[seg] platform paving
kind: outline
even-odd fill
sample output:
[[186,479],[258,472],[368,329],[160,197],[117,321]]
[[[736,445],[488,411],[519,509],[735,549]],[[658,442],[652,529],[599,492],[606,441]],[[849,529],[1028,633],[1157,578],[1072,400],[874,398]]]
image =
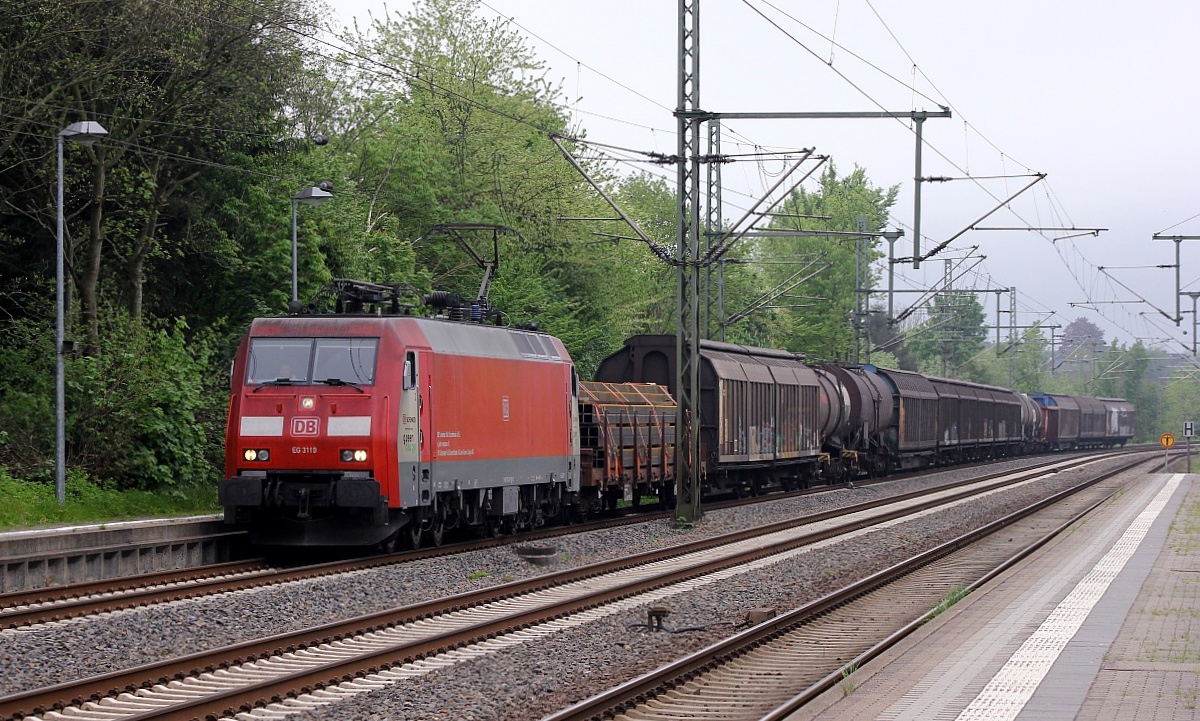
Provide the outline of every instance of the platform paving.
[[986,587],[977,591],[791,718],[856,721],[933,721],[966,719],[1149,721],[1199,718],[1197,691],[1200,687],[1200,483],[1190,474],[1151,474],[1116,501],[1105,506]]

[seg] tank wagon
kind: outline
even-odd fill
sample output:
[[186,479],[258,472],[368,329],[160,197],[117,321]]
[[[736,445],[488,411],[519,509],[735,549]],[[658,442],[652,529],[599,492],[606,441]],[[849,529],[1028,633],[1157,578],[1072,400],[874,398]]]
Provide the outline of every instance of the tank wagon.
[[821,382],[824,396],[828,401],[830,417],[836,419],[823,434],[825,455],[822,471],[827,480],[849,479],[860,474],[877,475],[887,471],[887,459],[897,451],[887,443],[890,437],[883,431],[892,424],[896,411],[896,396],[892,386],[877,372],[870,372],[867,367],[835,364],[825,364],[815,368]]

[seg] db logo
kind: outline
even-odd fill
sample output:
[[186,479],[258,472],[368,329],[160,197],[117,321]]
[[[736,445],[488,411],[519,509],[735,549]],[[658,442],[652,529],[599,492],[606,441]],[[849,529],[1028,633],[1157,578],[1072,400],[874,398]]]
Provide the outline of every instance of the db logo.
[[317,436],[319,433],[319,418],[298,418],[293,418],[291,427],[293,436]]

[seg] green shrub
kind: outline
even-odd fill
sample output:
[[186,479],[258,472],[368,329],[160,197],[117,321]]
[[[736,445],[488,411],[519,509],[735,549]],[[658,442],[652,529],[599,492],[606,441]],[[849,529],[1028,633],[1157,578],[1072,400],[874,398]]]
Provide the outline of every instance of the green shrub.
[[[189,337],[183,320],[155,326],[122,315],[107,319],[101,338],[101,351],[97,356],[67,357],[67,466],[116,489],[151,490],[212,482],[218,476],[223,436],[226,373],[210,370],[210,343],[202,336]],[[14,477],[46,481],[54,476],[54,337],[36,324],[18,322],[8,326],[0,340],[0,462]]]

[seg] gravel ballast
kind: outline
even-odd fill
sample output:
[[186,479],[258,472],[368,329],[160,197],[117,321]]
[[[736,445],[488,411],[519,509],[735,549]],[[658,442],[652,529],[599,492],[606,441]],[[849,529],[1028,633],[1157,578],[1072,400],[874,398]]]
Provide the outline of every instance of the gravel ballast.
[[[550,567],[533,566],[506,547],[133,610],[0,633],[0,696],[55,684],[67,679],[86,677],[425,600],[757,526],[796,516],[942,484],[979,472],[959,468],[922,477],[711,511],[697,527],[679,531],[663,520],[554,538],[557,561]],[[357,697],[296,718],[451,719],[528,719],[542,716],[731,634],[750,608],[767,606],[786,611],[1029,503],[1033,499],[1073,485],[1092,470],[1062,472],[1023,487],[970,502],[898,526],[865,534],[851,543],[813,550],[764,570],[742,574],[663,601],[673,611],[666,621],[667,629],[695,629],[677,633],[652,633],[645,630],[646,609],[638,608]],[[1019,459],[995,467],[1021,468],[1033,462]]]

